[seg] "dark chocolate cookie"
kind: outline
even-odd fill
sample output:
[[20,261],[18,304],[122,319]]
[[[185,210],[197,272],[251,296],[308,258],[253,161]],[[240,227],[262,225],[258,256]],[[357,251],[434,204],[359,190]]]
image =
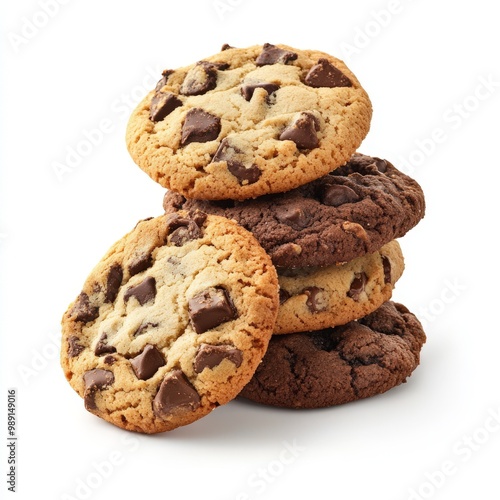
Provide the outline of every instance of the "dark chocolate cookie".
[[277,266],[288,268],[294,267],[323,266],[350,261],[367,253],[375,252],[391,240],[401,237],[424,217],[425,203],[423,191],[416,181],[399,171],[388,161],[355,153],[348,163],[317,180],[285,193],[270,195],[242,202],[227,200],[218,202],[186,199],[182,195],[169,191],[164,198],[164,209],[168,214],[180,209],[198,208],[208,213],[220,215],[233,219],[252,232]]
[[417,318],[403,305],[388,301],[374,312],[364,318],[346,325],[311,333],[299,333],[272,337],[267,353],[252,379],[239,395],[256,402],[269,405],[292,408],[316,408],[337,405],[380,394],[406,381],[419,363],[421,349],[427,338]]

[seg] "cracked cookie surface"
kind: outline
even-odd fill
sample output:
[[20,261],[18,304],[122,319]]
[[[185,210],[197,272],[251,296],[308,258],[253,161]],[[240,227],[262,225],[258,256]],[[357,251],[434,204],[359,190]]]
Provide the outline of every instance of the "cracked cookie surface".
[[398,241],[392,241],[382,247],[379,251],[360,257],[342,265],[334,265],[325,267],[288,269],[278,268],[278,274],[280,289],[280,306],[274,334],[280,334],[311,331],[344,324],[362,317],[374,311],[390,298],[396,282],[402,275],[404,268],[404,259]]
[[246,48],[225,47],[221,52],[189,66],[173,70],[165,70],[156,88],[148,94],[132,113],[127,128],[126,138],[128,149],[134,161],[152,178],[163,186],[191,198],[216,200],[223,199],[247,199],[270,193],[287,191],[322,176],[346,162],[368,133],[372,112],[370,100],[356,78],[343,62],[325,53],[312,50],[300,50],[284,45],[267,44]]
[[406,381],[420,362],[420,351],[427,338],[418,319],[403,305],[388,301],[370,315],[346,325],[311,333],[300,333],[273,337],[263,360],[249,384],[244,388],[240,395],[257,403],[290,408],[318,408],[341,404],[380,394]]
[[180,213],[143,220],[129,233],[112,246],[87,279],[79,296],[69,307],[62,320],[61,362],[68,381],[83,399],[87,410],[121,428],[146,433],[163,432],[194,421],[235,397],[252,376],[266,349],[274,326],[278,305],[278,285],[276,272],[268,256],[250,233],[230,220],[198,212]]
[[163,205],[166,212],[170,213],[180,209],[198,209],[235,220],[244,227],[252,232],[271,257],[276,266],[285,268],[329,265],[348,262],[367,253],[375,252],[388,242],[401,237],[421,220],[425,211],[425,199],[421,188],[416,181],[399,171],[389,161],[356,153],[345,165],[314,181],[286,193],[276,194],[242,202],[227,200],[220,202],[187,199],[180,194],[169,191],[165,194]]

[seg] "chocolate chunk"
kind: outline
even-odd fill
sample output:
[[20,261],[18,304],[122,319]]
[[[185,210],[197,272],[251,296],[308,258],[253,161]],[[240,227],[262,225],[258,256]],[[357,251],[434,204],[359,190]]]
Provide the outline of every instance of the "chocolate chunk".
[[154,323],[149,322],[145,323],[142,323],[139,327],[133,334],[134,337],[138,336],[142,334],[149,328],[154,328],[158,326],[158,323]]
[[175,109],[183,104],[181,100],[179,99],[173,94],[169,92],[157,92],[153,97],[151,101],[150,110],[150,119],[155,122],[161,121]]
[[348,77],[346,76],[337,68],[325,58],[320,58],[317,64],[310,69],[304,80],[307,85],[315,88],[322,87],[351,87],[352,83]]
[[199,349],[194,360],[194,371],[197,373],[201,373],[206,368],[211,369],[220,364],[225,359],[227,359],[233,363],[236,367],[240,367],[243,359],[242,352],[238,349],[231,345],[218,345],[202,344]]
[[386,160],[375,157],[373,159],[376,166],[380,173],[385,173],[387,169],[387,162]]
[[241,163],[234,161],[227,161],[227,167],[230,173],[236,177],[240,185],[249,185],[255,183],[260,177],[262,173],[260,169],[254,164],[247,168]]
[[225,161],[229,172],[237,178],[240,185],[247,185],[255,183],[260,177],[262,173],[260,169],[254,164],[248,167],[245,166],[242,161],[244,155],[242,151],[231,143],[226,137],[221,142],[211,162],[218,162]]
[[284,205],[285,206],[276,206],[276,216],[279,221],[290,226],[294,229],[299,230],[307,227],[310,221],[310,218],[303,208],[297,205],[296,206],[292,205],[288,206]]
[[313,114],[306,112],[302,112],[281,134],[279,138],[281,140],[293,140],[299,149],[313,149],[319,146],[319,140],[317,136],[317,132],[319,129],[319,124],[317,119]]
[[221,287],[210,287],[189,299],[188,304],[189,315],[194,329],[199,334],[203,333],[237,317],[237,313],[225,289]]
[[98,409],[95,403],[95,393],[99,390],[105,389],[110,385],[114,383],[114,375],[111,371],[99,369],[94,369],[86,372],[83,376],[85,386],[84,399],[85,408],[90,411]]
[[132,367],[137,377],[142,380],[146,380],[152,377],[160,367],[165,365],[166,362],[161,352],[154,346],[150,344],[147,344],[141,354],[138,355],[131,360]]
[[153,259],[151,254],[141,254],[136,257],[128,267],[128,270],[131,277],[139,273],[144,271],[149,268],[153,265]]
[[193,142],[206,142],[217,139],[221,128],[220,118],[206,112],[199,108],[192,108],[186,115],[182,128],[181,145],[185,146]]
[[154,299],[156,295],[156,282],[154,277],[147,277],[139,284],[135,286],[131,287],[127,289],[124,295],[124,301],[127,303],[131,296],[135,297],[141,306]]
[[96,345],[95,351],[94,351],[96,356],[100,356],[106,354],[110,354],[116,352],[116,348],[114,346],[108,345],[107,340],[107,334],[103,333],[98,341]]
[[189,216],[195,223],[199,228],[202,228],[207,219],[208,215],[204,212],[198,209],[189,212]]
[[112,356],[110,355],[106,355],[103,360],[105,364],[112,365],[116,362],[116,359]]
[[223,51],[234,48],[235,47],[233,47],[226,43],[224,43],[221,48],[221,51]]
[[263,50],[256,60],[256,65],[259,66],[270,65],[278,63],[286,64],[290,61],[296,60],[298,56],[297,53],[281,49],[269,43],[264,43]]
[[291,294],[287,291],[281,288],[280,287],[279,294],[279,301],[280,305],[287,301],[291,296]]
[[204,61],[199,61],[195,66],[188,71],[180,88],[180,93],[187,96],[201,95],[215,88],[217,84],[217,65],[215,64]]
[[122,282],[123,276],[123,270],[120,264],[114,264],[110,269],[107,279],[105,298],[105,303],[113,303],[117,296]]
[[176,414],[183,413],[196,410],[200,405],[200,397],[195,389],[181,370],[177,369],[172,371],[166,375],[153,401],[153,411],[155,415],[161,418]]
[[174,70],[164,70],[162,73],[162,77],[157,83],[156,88],[155,86],[155,91],[158,92],[167,84],[169,76],[174,73]]
[[337,207],[346,203],[351,203],[359,201],[359,197],[356,192],[347,186],[335,184],[331,184],[324,187],[321,197],[321,202],[325,205]]
[[319,312],[323,311],[327,309],[328,303],[327,299],[325,296],[324,290],[318,287],[308,287],[301,292],[307,294],[306,304],[309,310],[313,313]]
[[84,348],[85,347],[78,343],[80,339],[76,336],[70,336],[67,341],[68,343],[68,357],[75,357],[79,355],[84,349]]
[[347,294],[351,298],[356,301],[358,301],[362,292],[364,291],[367,280],[367,277],[365,273],[355,273],[353,281],[351,282],[350,289]]
[[387,283],[391,283],[391,264],[390,259],[386,256],[382,256],[382,260],[384,275],[384,283],[389,284]]
[[269,95],[279,89],[279,85],[273,83],[259,82],[253,83],[245,83],[241,86],[240,90],[243,97],[248,101],[250,101],[254,93],[255,89],[259,88],[263,88],[267,93]]
[[168,242],[179,247],[184,245],[188,241],[194,240],[202,237],[203,233],[198,224],[193,219],[182,217],[178,214],[172,214],[167,217],[166,223],[168,234]]
[[89,296],[85,292],[81,292],[76,301],[71,311],[71,315],[75,315],[76,320],[82,322],[87,323],[94,320],[98,317],[99,313],[99,308],[91,305],[90,303]]

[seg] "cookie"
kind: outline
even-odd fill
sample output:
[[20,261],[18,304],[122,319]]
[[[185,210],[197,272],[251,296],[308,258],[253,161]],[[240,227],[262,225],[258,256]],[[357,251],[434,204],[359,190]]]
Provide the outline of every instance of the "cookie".
[[81,293],[63,316],[62,329],[61,363],[69,383],[84,400],[86,410],[124,429],[146,433],[167,431],[194,421],[235,397],[252,376],[266,350],[275,322],[278,306],[278,286],[276,272],[269,258],[250,233],[227,219],[198,212],[186,212],[142,221],[128,234],[113,245],[86,280]]
[[404,268],[404,259],[398,242],[394,241],[385,245],[378,251],[356,259],[343,265],[311,268],[279,269],[278,274],[280,289],[280,306],[274,333],[279,334],[309,331],[345,324],[362,317],[374,311],[390,298],[396,282],[402,275]]
[[318,408],[342,404],[383,393],[405,381],[419,364],[421,348],[427,339],[419,321],[405,306],[389,301],[371,314],[359,320],[340,326],[312,333],[299,333],[273,337],[263,361],[252,379],[239,395],[261,404],[291,408]]
[[372,111],[370,100],[356,78],[343,62],[325,53],[312,50],[299,50],[283,45],[266,45],[246,48],[225,47],[221,52],[189,66],[174,70],[165,70],[155,89],[148,94],[133,112],[128,123],[126,137],[128,149],[133,159],[150,177],[163,186],[191,198],[216,200],[223,199],[247,199],[270,193],[286,191],[318,178],[345,163],[358,147],[369,130]]
[[164,197],[164,209],[168,213],[181,209],[197,208],[207,212],[233,219],[252,232],[277,266],[288,268],[296,267],[323,266],[350,261],[367,253],[375,252],[385,244],[402,236],[419,222],[424,215],[425,203],[423,191],[416,181],[399,171],[389,161],[355,153],[348,163],[317,180],[286,193],[276,194],[242,202],[228,200],[216,202],[191,200],[169,190]]

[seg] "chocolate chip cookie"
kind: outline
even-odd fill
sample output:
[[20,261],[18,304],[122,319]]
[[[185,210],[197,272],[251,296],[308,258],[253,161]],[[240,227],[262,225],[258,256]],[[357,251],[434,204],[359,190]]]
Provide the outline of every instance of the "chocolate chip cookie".
[[165,70],[155,89],[149,93],[133,112],[128,124],[126,138],[129,151],[134,161],[152,178],[163,186],[191,198],[215,200],[226,199],[247,199],[270,193],[286,191],[318,178],[345,163],[358,147],[369,130],[372,111],[370,100],[356,78],[343,62],[325,53],[312,50],[299,50],[283,45],[266,44],[247,48],[224,47],[221,52],[189,66],[174,70]]
[[390,298],[396,282],[402,275],[404,268],[404,259],[399,244],[394,241],[383,246],[379,251],[358,258],[343,265],[311,268],[279,269],[278,274],[280,289],[280,306],[274,333],[279,334],[309,331],[345,324],[362,317],[374,311]]
[[194,421],[235,397],[252,376],[266,350],[275,322],[278,306],[278,285],[276,272],[269,258],[251,234],[233,222],[223,218],[198,212],[183,212],[142,221],[128,234],[114,244],[88,277],[81,292],[63,316],[61,361],[67,380],[83,399],[87,410],[121,428],[146,433],[163,432]]
[[419,321],[405,306],[389,301],[370,315],[346,325],[311,333],[300,333],[273,337],[263,361],[250,382],[241,392],[241,396],[262,404],[292,408],[316,408],[337,405],[383,393],[405,381],[419,364],[421,348],[427,339]]
[[286,268],[329,265],[347,262],[363,255],[377,251],[385,244],[402,236],[419,222],[424,215],[425,203],[423,191],[416,181],[396,169],[389,161],[355,153],[347,164],[316,180],[286,193],[276,194],[242,202],[227,200],[217,202],[187,199],[180,194],[169,191],[164,198],[164,208],[167,213],[172,213],[179,209],[198,209],[233,219],[252,232],[271,257],[275,265]]

